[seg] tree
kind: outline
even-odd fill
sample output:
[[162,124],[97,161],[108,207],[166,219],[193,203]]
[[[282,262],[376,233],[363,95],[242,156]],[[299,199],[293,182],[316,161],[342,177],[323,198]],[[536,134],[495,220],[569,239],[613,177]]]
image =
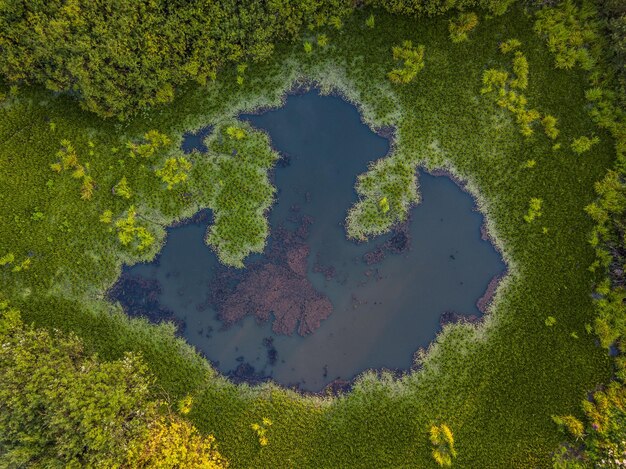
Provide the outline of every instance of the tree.
[[431,426],[429,434],[431,443],[433,446],[432,455],[438,465],[443,466],[452,466],[452,461],[457,455],[454,445],[454,440],[452,432],[446,424],[442,423],[443,424]]
[[394,60],[403,66],[393,69],[388,73],[388,77],[393,83],[400,84],[406,84],[411,82],[416,77],[417,73],[424,68],[424,54],[425,48],[423,45],[413,46],[412,41],[406,40],[399,46],[393,46],[392,51]]
[[115,195],[122,197],[129,200],[132,196],[132,192],[128,183],[127,179],[124,175],[121,180],[113,187],[113,191]]
[[128,353],[122,358],[108,363],[86,353],[80,340],[75,335],[35,328],[24,324],[18,311],[10,308],[5,301],[0,308],[0,384],[0,467],[104,467],[221,468],[227,465],[216,449],[214,437],[202,437],[191,424],[174,414],[165,402],[153,398],[154,381],[140,357]]
[[277,42],[297,39],[304,27],[329,25],[339,29],[343,19],[354,10],[354,3],[341,0],[276,1],[228,0],[199,2],[158,0],[119,0],[103,3],[86,0],[33,2],[28,0],[14,0],[10,2],[0,2],[0,74],[9,81],[39,83],[56,92],[67,92],[78,98],[81,106],[103,117],[127,118],[152,106],[170,102],[178,89],[192,81],[203,85],[215,78],[219,70],[237,63],[262,60],[271,55]]
[[170,412],[167,416],[161,415],[149,424],[147,435],[132,445],[128,453],[124,466],[130,469],[149,468],[190,468],[216,469],[228,467],[228,463],[217,450],[215,439],[212,435],[203,436],[187,421]]
[[155,173],[167,186],[168,190],[172,190],[174,186],[185,182],[188,178],[188,174],[192,167],[191,163],[184,157],[180,156],[167,159],[163,167],[155,171]]

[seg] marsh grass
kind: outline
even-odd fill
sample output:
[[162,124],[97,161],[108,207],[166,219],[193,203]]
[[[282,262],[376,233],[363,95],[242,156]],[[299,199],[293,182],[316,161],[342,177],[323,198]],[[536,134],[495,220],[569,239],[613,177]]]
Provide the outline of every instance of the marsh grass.
[[[546,467],[561,437],[550,415],[580,414],[579,403],[587,391],[610,377],[610,361],[583,327],[593,319],[591,292],[595,275],[587,270],[595,255],[587,240],[592,224],[583,210],[594,198],[593,183],[603,177],[614,156],[608,133],[595,128],[585,109],[585,82],[580,72],[554,69],[554,61],[523,11],[516,8],[500,18],[481,18],[468,42],[450,43],[447,17],[416,20],[375,11],[375,28],[366,26],[370,11],[357,12],[341,29],[326,28],[328,43],[306,54],[301,43],[279,47],[273,61],[248,64],[242,84],[237,83],[238,70],[229,68],[205,88],[190,87],[170,106],[156,109],[126,123],[103,121],[81,110],[70,98],[27,87],[12,93],[2,84],[0,92],[9,96],[0,107],[0,257],[12,252],[16,260],[31,259],[28,270],[13,272],[11,263],[0,267],[1,291],[21,310],[26,321],[76,332],[103,359],[119,358],[126,349],[140,352],[159,381],[155,391],[177,399],[192,394],[194,403],[188,415],[199,428],[215,434],[222,453],[237,467],[434,467],[428,429],[443,421],[453,430],[458,467]],[[144,320],[127,318],[118,306],[107,303],[104,292],[117,279],[121,265],[152,259],[165,241],[165,227],[213,204],[218,182],[202,169],[211,160],[198,152],[186,156],[193,166],[186,181],[169,189],[155,173],[170,158],[181,156],[180,143],[184,131],[232,121],[239,112],[280,105],[283,96],[298,79],[316,82],[324,92],[337,92],[358,105],[365,122],[373,128],[396,127],[392,153],[374,165],[369,176],[354,175],[362,196],[358,203],[382,213],[387,228],[402,217],[402,209],[419,199],[411,167],[446,168],[465,180],[487,216],[489,231],[512,268],[482,325],[447,325],[428,350],[416,353],[416,370],[397,380],[388,374],[364,373],[349,394],[335,399],[306,396],[268,384],[255,388],[228,383],[174,333],[173,325],[152,325]],[[513,117],[480,93],[484,70],[506,68],[511,60],[499,51],[499,44],[513,37],[522,41],[528,65],[528,86],[524,94],[544,112],[558,118],[560,137],[566,143],[582,135],[597,135],[600,141],[580,157],[565,145],[558,153],[552,150],[553,141],[541,131],[523,138]],[[74,178],[58,177],[51,169],[63,139],[73,142],[79,161],[90,161],[89,175],[96,181],[91,200],[82,200]],[[392,47],[407,40],[425,45],[424,68],[409,85],[394,86],[386,78],[393,66]],[[116,220],[132,207],[156,241],[142,252],[120,245],[113,228],[99,219],[108,210]],[[129,157],[127,146],[153,129],[167,136],[170,142],[159,147],[149,159]],[[265,418],[274,422],[267,434],[268,444],[261,447],[250,425]],[[532,197],[542,199],[542,216],[535,224],[523,221]],[[113,188],[124,176],[132,193],[130,198],[115,196]],[[402,179],[389,190],[384,184],[393,168],[401,168]],[[548,315],[557,319],[553,327],[544,326]],[[382,197],[387,199],[389,211],[379,210]],[[374,183],[362,183],[373,175]]]

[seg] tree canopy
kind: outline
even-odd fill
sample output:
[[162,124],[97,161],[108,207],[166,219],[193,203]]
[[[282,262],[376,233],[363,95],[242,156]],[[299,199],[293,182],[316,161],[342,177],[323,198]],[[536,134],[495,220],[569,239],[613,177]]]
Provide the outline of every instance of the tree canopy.
[[163,400],[154,399],[152,389],[154,382],[141,358],[129,353],[119,360],[105,363],[87,354],[78,336],[34,328],[24,324],[18,311],[3,303],[0,318],[0,432],[0,467],[203,467],[214,468],[225,467],[226,463],[216,450],[214,438],[201,436],[193,426],[172,412]]
[[251,1],[128,0],[96,1],[87,0],[51,1],[12,0],[0,3],[0,73],[10,80],[39,83],[54,91],[67,92],[78,97],[85,108],[105,117],[115,116],[124,118],[141,109],[171,101],[177,87],[191,80],[204,84],[215,76],[219,68],[231,64],[265,58],[272,53],[275,41],[294,38],[304,25],[322,26],[334,19],[340,19],[352,10],[351,3],[338,0],[315,0],[304,2],[293,0]]

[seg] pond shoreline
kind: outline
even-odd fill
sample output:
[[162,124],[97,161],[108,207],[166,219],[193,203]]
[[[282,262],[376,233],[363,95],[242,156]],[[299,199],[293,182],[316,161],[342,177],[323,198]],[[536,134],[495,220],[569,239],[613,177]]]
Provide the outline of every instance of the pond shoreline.
[[[275,333],[285,334],[289,334],[295,329],[298,319],[290,320],[285,322],[282,314],[273,317],[268,313],[273,307],[276,301],[264,299],[267,296],[265,292],[274,291],[279,291],[281,296],[284,296],[284,282],[274,282],[270,285],[259,281],[255,276],[263,275],[263,263],[267,264],[271,267],[272,261],[269,259],[260,264],[251,260],[246,273],[237,269],[232,269],[234,277],[230,277],[226,280],[226,285],[230,282],[235,281],[239,290],[232,290],[232,295],[241,297],[244,293],[243,304],[238,299],[237,304],[241,303],[240,307],[235,308],[240,312],[234,315],[230,314],[225,316],[219,313],[220,308],[211,307],[221,303],[213,298],[208,297],[204,304],[198,304],[195,309],[199,312],[206,311],[210,306],[212,310],[218,310],[222,324],[219,330],[229,330],[231,325],[237,322],[245,316],[251,315],[256,318],[256,322],[268,322],[273,319],[272,326]],[[250,384],[256,384],[269,381],[273,382],[278,386],[282,386],[291,389],[297,389],[302,395],[317,395],[321,396],[336,393],[347,392],[364,373],[386,374],[390,373],[395,377],[400,377],[412,372],[419,368],[419,367],[413,359],[410,365],[400,368],[373,366],[363,368],[351,375],[345,372],[333,371],[336,375],[342,377],[329,382],[325,380],[326,384],[321,388],[314,387],[313,389],[320,389],[320,391],[300,389],[306,381],[297,381],[293,384],[291,384],[283,378],[283,384],[279,384],[276,380],[270,377],[275,373],[273,371],[267,376],[268,371],[263,366],[258,373],[252,364],[246,362],[244,356],[237,357],[237,363],[231,366],[231,359],[228,359],[225,370],[231,371],[221,371],[217,369],[219,366],[219,361],[211,360],[203,351],[201,345],[195,345],[195,349],[203,356],[213,364],[217,372],[226,377],[234,383],[246,382]],[[377,268],[366,268],[383,262],[388,255],[407,253],[411,251],[411,232],[409,228],[412,217],[412,209],[420,204],[415,204],[411,208],[408,216],[404,221],[393,226],[387,240],[384,240],[376,245],[372,242],[370,250],[364,253],[359,262],[366,266],[364,274],[363,280],[358,282],[359,288],[384,288],[384,280],[385,276],[380,273]],[[305,252],[300,245],[295,256],[290,263],[290,256],[286,252],[281,255],[278,263],[272,271],[278,270],[289,267],[289,272],[296,274],[306,272],[306,261],[303,265],[302,261],[306,260],[309,256],[310,251],[308,247]],[[342,285],[344,280],[335,278],[337,271],[332,258],[324,260],[319,257],[319,251],[313,264],[309,266],[313,272],[321,273],[326,281],[337,281],[336,285]],[[177,220],[168,227],[168,230],[190,224],[209,224],[212,217],[211,211],[207,209],[201,209],[194,214],[184,219]],[[461,191],[469,194],[473,201],[474,211],[481,212],[477,208],[477,199],[466,187],[467,183],[459,179],[451,172],[442,170],[432,171],[427,171],[421,167],[417,167],[415,171],[423,171],[428,174],[434,176],[447,176],[454,184]],[[476,322],[482,319],[482,318],[459,314],[448,310],[441,310],[444,312],[439,314],[438,321],[439,327],[452,322]],[[352,293],[353,300],[352,307],[365,311],[375,308],[378,312],[381,307],[372,305],[383,304],[373,300],[381,298],[377,297],[370,298],[366,295],[362,297],[359,291],[355,291],[359,297],[354,304],[354,293]],[[499,283],[492,278],[487,289],[478,301],[480,305],[488,305],[491,301]],[[379,129],[376,135],[385,139],[387,146],[383,158],[388,157],[391,151],[392,144],[386,136],[390,136],[394,139],[394,132],[392,127]],[[276,171],[276,167],[285,167],[289,166],[290,158],[283,155],[290,154],[281,148],[280,154],[283,158],[272,168],[270,176],[274,185],[277,186]],[[310,83],[292,87],[292,93],[287,93],[286,96],[296,96],[306,94],[315,85]],[[273,243],[281,244],[281,241],[276,239],[275,235],[280,232],[280,228],[275,228],[272,221],[272,232],[268,240],[268,244],[265,249],[266,253],[273,250],[278,246],[271,247]],[[186,325],[178,323],[177,335],[184,337],[189,341],[188,335],[193,335],[197,327],[200,331],[200,326],[192,326],[193,330],[185,334],[185,329]],[[292,200],[290,210],[291,215],[286,220],[295,220],[301,215],[299,212],[300,207],[298,201],[294,206]],[[241,287],[241,281],[247,276],[254,280],[251,284],[254,291],[258,290],[258,295],[252,293],[253,291],[248,291],[245,286]],[[304,203],[309,204],[310,197],[305,184],[298,189],[298,193],[305,198]],[[302,321],[298,329],[299,335],[306,335],[313,331],[317,327],[302,329]],[[371,133],[372,128],[366,124],[357,105],[357,113],[360,124],[366,126]],[[330,95],[337,98],[343,103],[348,102],[343,94],[339,93],[334,93]],[[272,141],[269,130],[262,129],[268,136],[272,147],[276,152],[278,150]],[[485,232],[486,216],[481,213],[482,217],[481,226],[481,231]],[[161,260],[161,255],[162,251],[160,251],[155,258],[153,265],[159,265]],[[411,352],[414,357],[418,355],[423,346],[418,346]],[[170,316],[169,312],[163,311],[160,320],[167,320]],[[352,240],[348,240],[351,245],[358,246],[364,244]],[[273,353],[275,358],[277,351],[268,347],[267,354]],[[289,314],[293,313],[293,307],[294,301],[289,300],[290,310]],[[276,198],[274,204],[271,209],[266,212],[266,216],[269,216],[270,210],[276,210]],[[318,324],[330,314],[324,314],[316,323]],[[217,285],[213,285],[208,288],[213,289],[224,290]],[[262,114],[264,108],[258,108],[255,114]],[[433,340],[436,341],[441,331],[440,329],[435,335]],[[324,379],[327,375],[327,365],[324,365]],[[259,127],[252,122],[247,122],[258,130]],[[217,330],[214,325],[207,334]],[[486,308],[478,307],[479,311],[483,313]],[[298,296],[299,290],[296,288],[293,293]],[[379,281],[383,281],[380,287],[375,286]],[[201,129],[193,134],[196,135],[204,130]],[[270,109],[276,109],[275,105],[267,108]],[[368,160],[370,164],[377,159]],[[309,376],[313,371],[304,374],[304,375]],[[257,295],[261,302],[254,299]],[[371,287],[364,287],[370,282]],[[445,261],[449,262],[447,253]],[[450,255],[449,257],[454,261],[454,256]],[[323,363],[324,357],[318,360]],[[352,376],[346,380],[344,376]],[[317,381],[313,378],[309,383]],[[263,313],[259,316],[254,312]],[[421,337],[419,331],[416,337]],[[238,281],[234,278],[242,277]],[[203,336],[204,332],[197,332]],[[202,246],[207,247],[204,241]],[[294,271],[291,264],[296,267]],[[304,209],[308,210],[308,204]],[[226,304],[230,304],[226,298]],[[350,191],[354,193],[353,187]],[[317,95],[320,95],[319,88]],[[306,244],[305,239],[301,240]],[[240,118],[244,114],[239,114]],[[270,273],[272,279],[274,275]],[[314,367],[310,370],[318,369]],[[254,302],[251,306],[250,301]],[[233,308],[225,309],[228,311]],[[283,212],[285,207],[283,204]],[[195,317],[192,313],[191,317]],[[246,358],[250,359],[250,355]],[[343,230],[345,234],[345,227]],[[294,275],[289,274],[290,277]]]

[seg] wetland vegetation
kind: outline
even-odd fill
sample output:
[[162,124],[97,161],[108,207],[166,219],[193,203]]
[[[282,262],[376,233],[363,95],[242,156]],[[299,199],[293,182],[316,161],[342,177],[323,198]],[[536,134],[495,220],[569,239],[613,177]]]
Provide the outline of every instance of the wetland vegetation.
[[[369,0],[358,6],[338,0],[303,2],[213,2],[192,7],[185,2],[115,2],[107,6],[81,0],[72,2],[2,2],[0,11],[0,301],[0,408],[0,462],[8,467],[70,465],[205,467],[527,467],[616,465],[625,456],[624,337],[626,330],[623,229],[626,210],[624,94],[625,17],[620,2],[607,0],[558,2]],[[252,386],[227,379],[177,332],[175,313],[159,324],[128,315],[107,294],[126,266],[159,259],[167,269],[166,229],[210,208],[211,222],[171,229],[203,236],[214,266],[240,274],[268,253],[276,236],[272,217],[288,217],[289,170],[278,134],[260,124],[263,115],[244,118],[242,114],[291,105],[288,93],[312,86],[353,103],[366,126],[392,138],[390,148],[347,163],[342,203],[327,204],[346,224],[331,229],[343,234],[328,253],[333,258],[383,244],[419,219],[420,204],[428,204],[428,181],[450,185],[419,170],[443,170],[464,184],[485,217],[485,231],[506,261],[508,272],[481,322],[452,321],[415,358],[410,373],[364,372],[347,392],[305,395],[273,383]],[[311,224],[308,262],[296,255],[294,267],[314,268],[315,225]],[[209,128],[197,145],[203,152],[181,147],[185,135]],[[317,276],[299,275],[319,289],[331,261],[322,258]],[[108,400],[94,390],[103,382],[118,399]],[[426,240],[411,236],[411,254],[420,252]],[[66,387],[77,399],[45,391]],[[415,333],[409,348],[425,345]],[[492,271],[486,271],[479,290],[484,290]],[[383,262],[403,256],[391,252]]]

